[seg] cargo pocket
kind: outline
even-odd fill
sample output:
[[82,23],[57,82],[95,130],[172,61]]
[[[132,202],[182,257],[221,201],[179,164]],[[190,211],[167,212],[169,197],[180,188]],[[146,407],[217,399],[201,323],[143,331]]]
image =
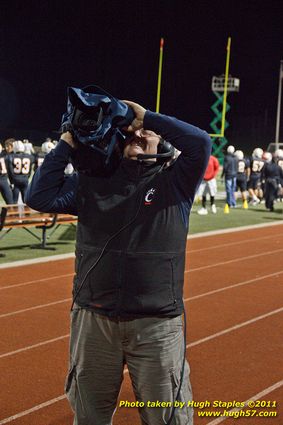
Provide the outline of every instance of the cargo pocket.
[[76,400],[77,387],[76,380],[76,366],[72,365],[67,376],[65,384],[65,393],[73,411],[74,412],[75,412]]

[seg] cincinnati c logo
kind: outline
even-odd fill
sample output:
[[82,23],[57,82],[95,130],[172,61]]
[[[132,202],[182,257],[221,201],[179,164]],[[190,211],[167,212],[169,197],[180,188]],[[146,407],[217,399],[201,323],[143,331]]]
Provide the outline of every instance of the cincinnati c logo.
[[144,203],[146,205],[150,205],[154,197],[154,192],[155,194],[156,189],[152,188],[148,190],[145,196]]

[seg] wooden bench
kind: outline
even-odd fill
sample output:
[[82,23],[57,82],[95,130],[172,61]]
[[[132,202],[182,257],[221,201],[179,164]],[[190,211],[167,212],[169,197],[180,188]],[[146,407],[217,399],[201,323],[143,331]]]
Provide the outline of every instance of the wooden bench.
[[[0,231],[4,231],[2,235],[0,235],[0,240],[13,229],[22,228],[39,240],[40,242],[39,248],[47,249],[46,242],[61,224],[71,224],[75,225],[77,221],[77,217],[72,215],[66,214],[45,213],[34,210],[26,205],[16,204],[14,205],[6,205],[1,207],[0,218]],[[30,229],[33,228],[40,229],[42,230],[41,237]],[[52,232],[47,237],[47,230],[53,228]]]

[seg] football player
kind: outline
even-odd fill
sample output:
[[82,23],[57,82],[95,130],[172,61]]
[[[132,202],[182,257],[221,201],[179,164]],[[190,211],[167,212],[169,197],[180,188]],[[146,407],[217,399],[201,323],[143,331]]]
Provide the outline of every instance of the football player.
[[257,148],[253,150],[250,166],[250,177],[248,183],[248,189],[251,200],[251,205],[256,205],[260,202],[263,197],[263,194],[261,186],[261,175],[262,169],[264,165],[264,161],[262,158],[263,154],[263,150],[261,148]]
[[240,190],[243,203],[243,208],[246,209],[248,208],[247,197],[247,183],[250,173],[250,164],[248,159],[244,157],[244,153],[240,150],[236,150],[235,155],[238,159],[238,166],[236,182],[236,193]]
[[55,148],[55,144],[53,142],[52,144],[51,138],[50,140],[46,140],[41,146],[41,150],[35,155],[34,167],[34,171],[36,171],[42,164],[46,155],[53,149]]
[[264,184],[264,192],[265,204],[266,208],[270,211],[274,211],[274,201],[277,196],[278,188],[280,185],[280,174],[282,176],[282,171],[278,164],[273,160],[271,152],[265,152],[264,156],[265,162],[264,166],[262,170],[262,180]]
[[13,152],[13,144],[16,140],[13,138],[9,138],[5,140],[4,145],[5,150],[5,154],[9,154]]
[[23,141],[24,145],[25,151],[24,150],[25,153],[30,155],[35,154],[35,153],[33,145],[28,139],[24,139]]
[[22,201],[24,202],[25,195],[27,188],[32,168],[32,165],[34,161],[33,155],[27,154],[23,151],[25,151],[24,143],[19,140],[14,142],[13,147],[13,153],[8,154],[7,157],[8,172],[11,183],[14,185],[13,194],[13,203],[18,203],[19,194],[21,193]]
[[280,181],[278,193],[278,199],[281,203],[283,200],[283,150],[281,149],[277,149],[274,154],[274,157],[275,161],[280,168],[281,169],[280,176]]
[[0,192],[6,204],[12,204],[13,202],[13,195],[11,187],[9,183],[8,176],[6,160],[6,156],[4,152],[3,153],[3,148],[1,144],[0,145]]

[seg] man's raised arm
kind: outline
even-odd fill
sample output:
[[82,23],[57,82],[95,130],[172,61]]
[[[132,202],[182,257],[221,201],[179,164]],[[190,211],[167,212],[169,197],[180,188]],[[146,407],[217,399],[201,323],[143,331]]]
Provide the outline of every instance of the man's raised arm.
[[175,187],[183,198],[188,200],[193,198],[196,190],[202,179],[205,172],[211,151],[211,140],[209,136],[204,130],[175,118],[147,111],[144,120],[144,128],[152,130],[159,134],[181,152],[172,170],[172,177]]
[[75,147],[71,134],[69,132],[63,133],[57,146],[46,156],[42,165],[36,171],[30,184],[26,195],[25,202],[32,208],[39,211],[61,213],[77,214],[76,201],[76,195],[78,180],[77,174],[65,177],[64,172],[65,168],[69,161]]

